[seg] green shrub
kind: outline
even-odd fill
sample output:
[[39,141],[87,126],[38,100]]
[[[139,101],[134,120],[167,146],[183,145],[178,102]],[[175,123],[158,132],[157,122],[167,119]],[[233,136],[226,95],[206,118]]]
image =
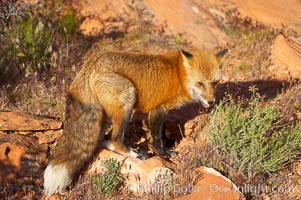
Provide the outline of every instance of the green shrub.
[[93,177],[93,183],[101,197],[105,197],[110,196],[120,188],[124,182],[125,178],[124,177],[121,173],[120,171],[124,161],[119,163],[116,159],[112,158],[107,158],[102,161],[103,166],[106,168],[106,172],[102,173],[99,174]]
[[66,36],[66,37],[68,41],[75,28],[77,23],[76,17],[74,12],[72,8],[70,7],[68,7],[65,12],[65,13],[62,17],[60,27],[62,29]]
[[210,115],[209,134],[209,142],[214,146],[223,154],[228,154],[234,161],[231,167],[239,172],[243,173],[249,180],[257,174],[269,173],[277,171],[293,158],[296,157],[301,146],[301,128],[300,123],[286,123],[274,106],[268,105],[262,106],[259,98],[253,96],[247,106],[243,108],[242,104],[235,102],[230,96],[229,103],[222,102],[216,106],[216,111]]
[[53,35],[55,34],[55,30],[49,29],[46,24],[42,21],[35,21],[34,17],[33,15],[29,15],[28,19],[26,19],[20,23],[20,27],[17,27],[13,30],[19,30],[19,44],[18,55],[22,64],[25,64],[25,73],[28,73],[32,71],[36,71],[43,70],[50,65],[51,65],[50,61],[52,50]]
[[[1,44],[0,51],[2,57],[0,61],[0,67],[2,76],[7,76],[4,72],[13,71],[26,75],[31,72],[44,70],[48,67],[53,65],[53,60],[51,59],[53,55],[53,50],[52,45],[54,40],[56,29],[50,25],[56,20],[43,15],[42,10],[40,10],[41,13],[34,13],[37,12],[34,6],[24,6],[24,4],[16,4],[10,3],[10,6],[20,10],[17,17],[14,18],[4,24],[3,30],[0,34],[0,40]],[[10,13],[2,13],[3,15]],[[7,69],[12,68],[14,69]]]
[[[12,1],[8,1],[0,5],[0,74],[0,78],[4,84],[17,77],[18,76],[22,77],[30,74],[48,72],[54,72],[57,70],[57,66],[62,66],[63,59],[68,59],[69,46],[70,38],[74,31],[77,24],[75,13],[70,7],[65,8],[61,8],[60,1],[43,2],[38,4],[20,3],[15,3]],[[3,9],[8,6],[11,9]],[[62,71],[61,67],[58,71]]]

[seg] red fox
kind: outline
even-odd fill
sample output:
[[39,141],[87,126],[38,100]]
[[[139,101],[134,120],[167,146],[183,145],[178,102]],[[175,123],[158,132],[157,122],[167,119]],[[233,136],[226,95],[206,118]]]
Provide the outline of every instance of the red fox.
[[207,109],[214,100],[214,87],[221,79],[220,59],[227,51],[223,51],[215,55],[211,51],[204,49],[192,49],[188,51],[183,50],[157,55],[153,55],[138,53],[110,52],[99,52],[91,53],[73,82],[68,92],[64,128],[64,133],[57,143],[44,174],[44,182],[45,194],[49,195],[61,191],[72,182],[74,176],[91,158],[98,144],[102,141],[108,123],[112,121],[112,141],[106,145],[110,150],[124,152],[129,155],[137,157],[142,155],[129,150],[124,144],[124,132],[130,119],[131,113],[135,109],[149,114],[149,144],[154,153],[158,155],[166,155],[162,143],[162,129],[165,113],[174,108],[178,108],[190,102],[201,102]]

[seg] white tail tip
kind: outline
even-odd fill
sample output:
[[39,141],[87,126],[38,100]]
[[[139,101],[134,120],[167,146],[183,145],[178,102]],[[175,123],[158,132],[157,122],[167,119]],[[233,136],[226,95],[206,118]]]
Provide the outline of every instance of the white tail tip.
[[55,193],[60,192],[71,183],[71,178],[65,165],[63,164],[53,166],[52,164],[48,164],[48,165],[44,173],[44,186],[45,194],[47,195],[51,195]]

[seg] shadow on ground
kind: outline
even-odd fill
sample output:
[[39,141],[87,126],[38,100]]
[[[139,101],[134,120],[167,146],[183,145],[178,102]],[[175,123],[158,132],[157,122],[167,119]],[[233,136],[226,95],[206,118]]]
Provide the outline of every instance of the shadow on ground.
[[[283,92],[289,88],[289,82],[273,80],[253,80],[255,81],[235,82],[228,82],[219,84],[216,89],[216,96],[217,102],[223,100],[226,95],[229,94],[234,97],[235,100],[242,100],[246,102],[253,96],[254,91],[264,98],[262,99],[266,101],[274,99],[279,94]],[[165,120],[166,134],[165,142],[167,146],[172,147],[176,141],[181,140],[184,135],[185,131],[184,125],[188,121],[195,118],[195,117],[200,116],[200,120],[206,120],[206,113],[210,112],[210,109],[204,109],[201,104],[197,103],[192,103],[181,108],[170,111]],[[141,142],[141,137],[146,137],[147,118],[147,114],[136,112],[133,116],[130,124],[125,134],[126,144],[140,150],[145,151],[147,150],[147,141]],[[255,88],[252,92],[251,88]],[[171,140],[170,142],[168,138]]]

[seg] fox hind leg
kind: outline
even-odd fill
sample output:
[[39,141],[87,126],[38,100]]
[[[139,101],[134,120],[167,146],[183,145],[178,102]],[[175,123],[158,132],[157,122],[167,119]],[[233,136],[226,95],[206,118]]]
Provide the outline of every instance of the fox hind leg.
[[136,93],[136,89],[130,80],[120,75],[113,73],[102,73],[97,80],[98,84],[94,84],[98,87],[95,88],[99,100],[104,109],[106,114],[112,121],[113,130],[112,131],[112,141],[106,141],[103,143],[105,147],[112,151],[116,151],[119,153],[123,153],[130,156],[143,158],[144,156],[140,155],[124,145],[124,134],[125,130],[128,125],[133,109],[137,97]]

